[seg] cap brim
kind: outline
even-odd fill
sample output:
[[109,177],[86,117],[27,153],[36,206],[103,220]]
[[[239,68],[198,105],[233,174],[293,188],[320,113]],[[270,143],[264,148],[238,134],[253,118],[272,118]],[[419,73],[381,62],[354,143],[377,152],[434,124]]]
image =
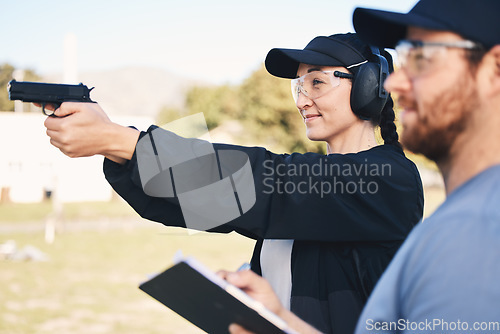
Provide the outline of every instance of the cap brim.
[[444,24],[412,12],[405,14],[365,8],[356,8],[353,15],[353,24],[356,31],[362,40],[368,43],[379,47],[390,48],[394,48],[399,41],[405,38],[408,26],[412,26],[430,29],[443,30],[448,30]]
[[310,50],[288,49],[280,49],[276,48],[269,51],[265,60],[265,66],[268,72],[273,75],[279,77],[292,79],[296,77],[298,68],[300,63],[322,66],[344,66],[340,60],[321,53]]

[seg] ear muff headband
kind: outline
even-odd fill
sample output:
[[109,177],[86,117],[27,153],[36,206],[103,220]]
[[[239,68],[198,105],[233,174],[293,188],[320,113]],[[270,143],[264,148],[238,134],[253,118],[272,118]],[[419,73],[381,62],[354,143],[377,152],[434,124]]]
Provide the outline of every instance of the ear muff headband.
[[385,89],[384,87],[384,83],[387,78],[389,75],[389,67],[387,59],[380,54],[379,49],[379,48],[372,46],[371,47],[372,52],[377,59],[378,57],[378,61],[380,65],[379,79],[379,83],[378,96],[383,99],[387,99],[388,95],[388,93]]
[[389,96],[388,92],[384,89],[383,85],[385,80],[389,74],[389,67],[387,59],[380,54],[379,49],[375,47],[371,47],[373,56],[373,60],[361,65],[354,79],[351,94],[351,107],[354,113],[360,118],[364,120],[378,120]]

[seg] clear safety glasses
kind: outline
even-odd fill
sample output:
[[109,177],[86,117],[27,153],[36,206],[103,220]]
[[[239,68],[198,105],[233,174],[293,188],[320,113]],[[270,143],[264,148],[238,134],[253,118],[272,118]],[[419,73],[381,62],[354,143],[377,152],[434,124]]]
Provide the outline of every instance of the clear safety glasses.
[[340,79],[344,78],[347,79],[352,79],[354,75],[337,71],[314,71],[295,79],[291,80],[291,87],[294,100],[297,101],[301,93],[308,98],[313,100],[326,94],[340,84]]
[[431,71],[439,67],[442,63],[446,61],[446,53],[448,48],[455,48],[473,50],[478,50],[482,49],[482,45],[469,40],[462,40],[447,42],[430,42],[410,40],[401,40],[397,45],[395,49],[397,54],[398,63],[398,67],[405,70],[410,77],[416,77]]

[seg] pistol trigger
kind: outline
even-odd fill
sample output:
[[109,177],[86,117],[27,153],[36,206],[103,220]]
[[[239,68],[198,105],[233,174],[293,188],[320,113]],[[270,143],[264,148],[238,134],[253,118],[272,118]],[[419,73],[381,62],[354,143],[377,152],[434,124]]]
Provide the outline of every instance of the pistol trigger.
[[49,114],[45,108],[46,104],[47,103],[42,103],[42,112],[47,116],[52,116],[54,113],[54,111],[50,111],[50,112]]

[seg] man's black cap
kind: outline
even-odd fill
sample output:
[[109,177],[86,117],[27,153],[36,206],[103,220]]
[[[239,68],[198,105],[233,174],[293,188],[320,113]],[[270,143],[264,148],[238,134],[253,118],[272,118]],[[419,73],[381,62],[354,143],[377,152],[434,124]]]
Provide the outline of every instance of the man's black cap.
[[459,34],[464,38],[480,43],[488,49],[495,45],[500,43],[500,0],[420,0],[407,14],[364,8],[356,8],[353,15],[353,24],[356,31],[362,39],[371,44],[381,47],[394,48],[397,42],[405,38],[408,26],[412,26],[434,30],[450,31]]

